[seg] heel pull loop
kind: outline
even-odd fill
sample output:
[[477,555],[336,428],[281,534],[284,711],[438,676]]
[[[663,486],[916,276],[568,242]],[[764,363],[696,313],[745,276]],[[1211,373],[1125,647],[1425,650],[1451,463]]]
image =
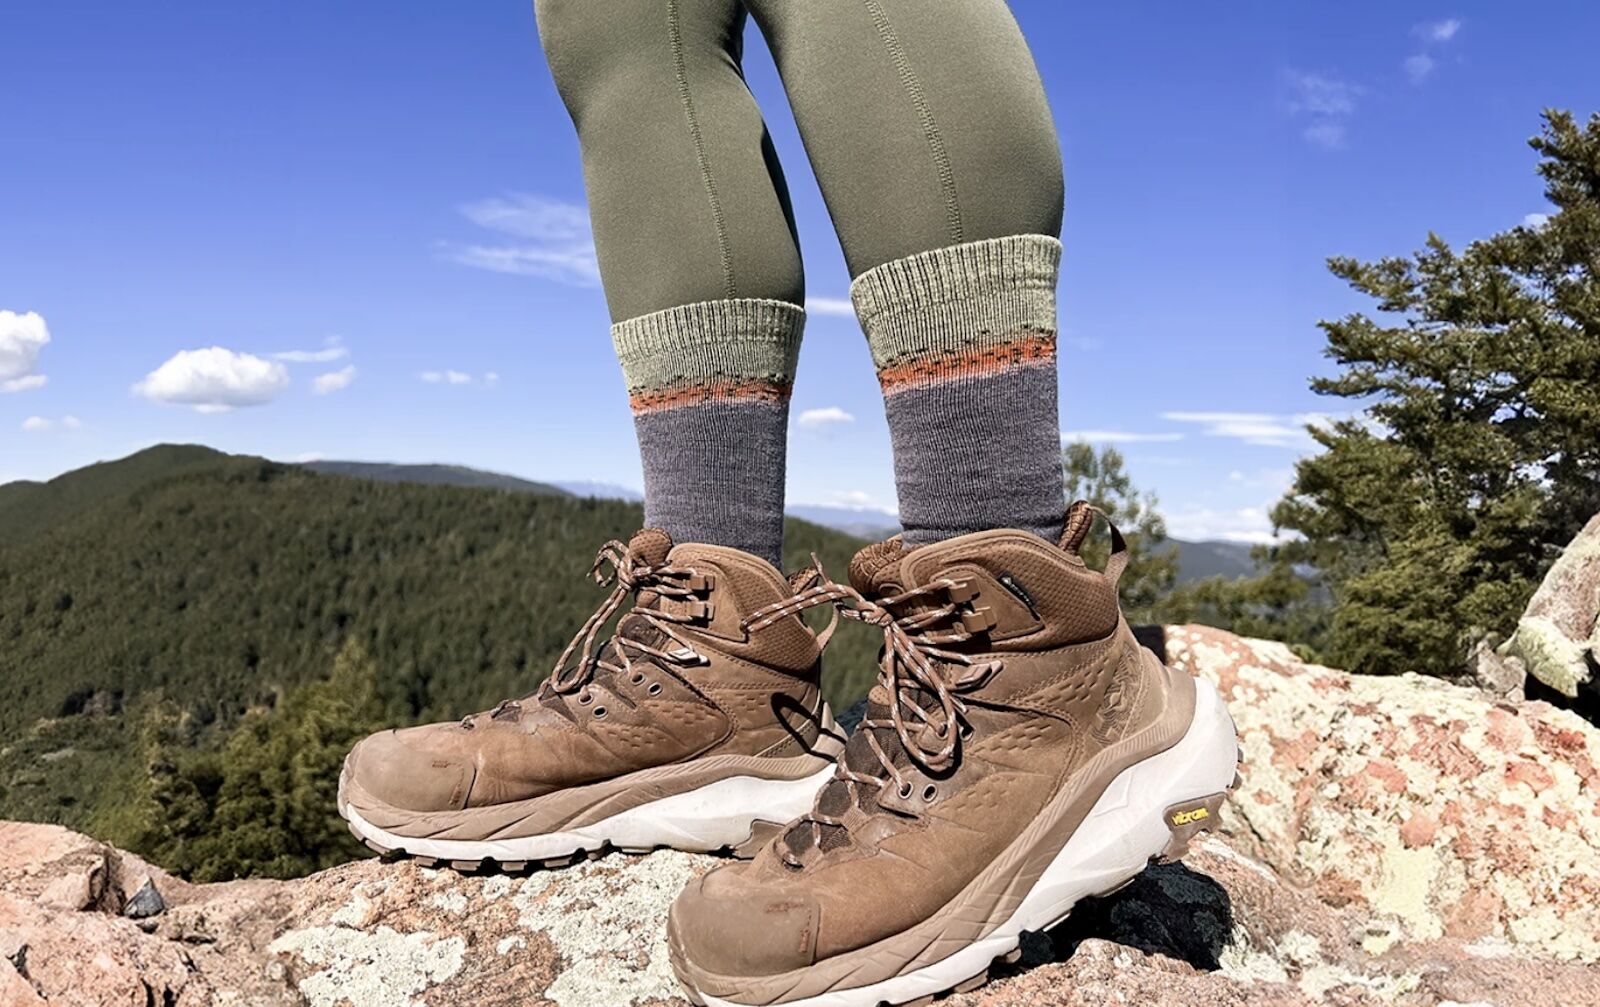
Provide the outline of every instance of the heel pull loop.
[[1096,516],[1105,521],[1111,534],[1112,549],[1103,573],[1113,587],[1117,586],[1130,561],[1130,555],[1126,539],[1105,511],[1084,500],[1078,500],[1069,508],[1066,529],[1063,536],[1063,546],[1074,553],[1081,553],[1081,548],[1093,525]]
[[828,581],[819,557],[813,551],[810,566],[790,576],[789,586],[794,595],[780,602],[766,606],[748,615],[740,623],[741,630],[747,633],[764,629],[788,615],[798,616],[806,610],[821,604],[829,604],[831,612],[828,625],[819,632],[812,632],[820,650],[825,650],[839,623],[841,610],[833,603],[836,597],[829,589],[835,586]]
[[1123,574],[1128,566],[1131,558],[1126,540],[1118,528],[1105,513],[1095,509],[1097,513],[1106,521],[1112,538],[1112,551],[1105,566],[1104,575],[1110,582],[1113,588],[1117,587]]
[[[819,648],[825,651],[840,621],[840,611],[837,605],[831,606],[829,624],[821,631],[814,635]],[[814,551],[811,555],[811,569],[814,575],[813,584],[825,580],[822,564],[818,555]]]

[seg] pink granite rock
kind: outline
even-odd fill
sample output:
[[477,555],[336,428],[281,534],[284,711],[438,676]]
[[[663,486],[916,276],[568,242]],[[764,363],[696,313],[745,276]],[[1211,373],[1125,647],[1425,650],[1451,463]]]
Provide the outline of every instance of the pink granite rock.
[[1230,800],[1223,825],[1232,844],[1333,905],[1349,905],[1414,940],[1446,937],[1505,943],[1556,959],[1594,961],[1600,954],[1600,732],[1576,715],[1541,702],[1494,701],[1479,691],[1409,674],[1390,677],[1359,676],[1303,664],[1283,645],[1247,640],[1200,626],[1168,629],[1168,661],[1218,683],[1240,729],[1243,784]]
[[[1478,1004],[1578,1007],[1600,1003],[1600,930],[1595,903],[1599,732],[1577,719],[1538,703],[1506,704],[1472,691],[1408,677],[1365,679],[1302,664],[1281,647],[1187,626],[1169,631],[1173,662],[1221,684],[1239,723],[1246,759],[1243,784],[1223,816],[1224,833],[1196,843],[1185,864],[1152,868],[1116,895],[1084,902],[1054,935],[1029,937],[1022,962],[997,973],[987,986],[946,999],[950,1007],[1125,1004],[1175,1005]],[[291,1004],[319,1007],[459,1007],[684,1005],[667,963],[662,931],[666,909],[682,885],[715,861],[666,851],[641,858],[615,855],[568,869],[522,876],[470,875],[367,860],[294,881],[188,885],[118,850],[52,826],[0,824],[0,1005]],[[149,877],[168,907],[148,920],[128,920],[120,908]]]

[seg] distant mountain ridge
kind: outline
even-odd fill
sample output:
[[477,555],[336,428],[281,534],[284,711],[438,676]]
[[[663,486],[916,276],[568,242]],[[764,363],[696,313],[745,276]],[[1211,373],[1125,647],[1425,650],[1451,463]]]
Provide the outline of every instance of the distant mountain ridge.
[[324,460],[300,463],[302,467],[315,473],[366,479],[383,482],[487,488],[556,496],[575,495],[558,486],[500,473],[451,464],[417,464]]
[[899,533],[900,527],[897,515],[886,510],[868,507],[855,508],[835,505],[797,504],[788,506],[787,511],[790,515],[870,541],[882,540]]
[[642,492],[626,486],[607,482],[584,480],[560,480],[553,484],[577,497],[590,497],[598,499],[613,499],[642,503],[644,497]]
[[[361,466],[353,476],[189,446],[161,446],[50,480],[0,486],[0,687],[0,818],[52,822],[80,828],[181,865],[189,838],[215,839],[223,821],[207,819],[225,773],[242,772],[239,751],[333,751],[348,743],[291,732],[345,730],[343,694],[329,689],[340,654],[369,669],[371,717],[383,725],[453,718],[534,689],[605,594],[587,578],[598,545],[627,537],[643,522],[638,504],[544,491],[536,481],[489,479],[448,466]],[[875,678],[878,638],[864,624],[843,625],[830,648],[823,688],[843,709]],[[860,541],[796,519],[787,523],[788,565],[798,569],[814,551],[833,569],[843,569]],[[313,815],[329,815],[339,760],[333,759],[296,787]],[[233,847],[242,870],[279,870],[271,848]],[[279,710],[310,710],[305,721],[284,720]]]
[[46,482],[20,481],[0,485],[0,545],[13,545],[32,539],[107,501],[125,497],[151,482],[218,464],[232,456],[201,445],[162,444],[118,460],[102,462],[68,472]]
[[[126,495],[153,480],[202,468],[233,456],[200,445],[159,445],[118,461],[95,464],[44,483],[21,481],[0,486],[0,545],[19,543],[113,495]],[[318,460],[298,464],[314,473],[392,483],[497,489],[512,492],[640,503],[644,497],[636,489],[612,483],[582,480],[538,481],[460,465]],[[1248,544],[1216,540],[1194,541],[1169,538],[1168,543],[1179,555],[1178,584],[1219,576],[1230,579],[1253,575],[1257,568]],[[887,538],[900,530],[896,514],[878,508],[796,503],[788,508],[788,515],[868,542]]]

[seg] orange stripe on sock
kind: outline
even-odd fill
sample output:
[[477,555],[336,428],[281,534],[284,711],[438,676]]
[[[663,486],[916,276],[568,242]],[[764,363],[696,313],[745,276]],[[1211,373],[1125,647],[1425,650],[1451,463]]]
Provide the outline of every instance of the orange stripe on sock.
[[964,378],[992,375],[1015,367],[1044,365],[1055,361],[1056,341],[1054,334],[1028,336],[992,346],[940,353],[887,367],[878,372],[880,385],[885,396],[907,390]]
[[630,407],[635,414],[682,408],[717,401],[760,402],[782,403],[789,399],[791,391],[790,384],[758,379],[737,381],[727,380],[682,385],[660,390],[637,390],[630,395]]

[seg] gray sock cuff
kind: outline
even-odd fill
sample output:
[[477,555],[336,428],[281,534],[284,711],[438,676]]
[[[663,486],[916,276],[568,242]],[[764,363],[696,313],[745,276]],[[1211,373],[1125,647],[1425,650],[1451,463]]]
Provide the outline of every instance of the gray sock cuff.
[[730,299],[689,304],[619,322],[612,326],[613,341],[630,393],[657,392],[676,387],[717,382],[764,382],[787,389],[792,383],[804,325],[804,310],[798,305],[776,300],[754,299]]
[[851,285],[851,299],[867,336],[875,364],[880,370],[929,355],[971,351],[1010,342],[1020,333],[1054,334],[1056,322],[1056,289],[1062,246],[1058,238],[1031,233],[956,245],[888,262],[862,274]]

